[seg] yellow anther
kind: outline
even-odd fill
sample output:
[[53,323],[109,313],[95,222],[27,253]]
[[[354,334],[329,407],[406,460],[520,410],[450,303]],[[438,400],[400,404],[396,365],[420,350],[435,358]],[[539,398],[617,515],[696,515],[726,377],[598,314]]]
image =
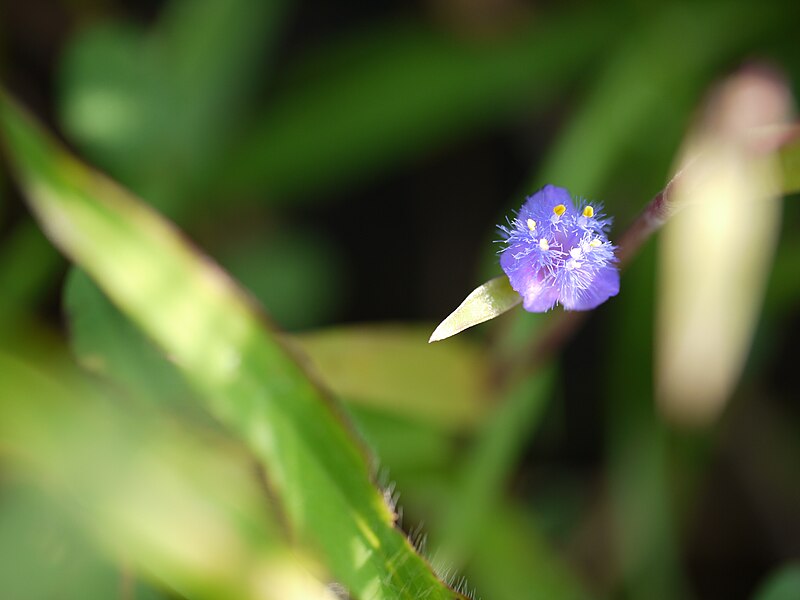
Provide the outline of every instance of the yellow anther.
[[527,221],[527,225],[529,229],[529,230],[533,231],[536,227],[536,223],[534,219],[528,218]]
[[560,217],[561,216],[566,212],[566,207],[564,204],[560,204],[556,206],[553,209],[554,214]]
[[598,238],[594,238],[589,244],[591,247],[596,248],[602,245],[602,243]]
[[594,213],[593,207],[587,205],[583,210],[583,216],[589,218],[593,217]]

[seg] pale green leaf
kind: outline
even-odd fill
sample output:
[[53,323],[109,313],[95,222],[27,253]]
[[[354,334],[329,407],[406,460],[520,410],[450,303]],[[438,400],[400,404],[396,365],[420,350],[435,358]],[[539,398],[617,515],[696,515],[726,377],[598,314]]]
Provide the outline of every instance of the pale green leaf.
[[488,363],[483,353],[465,341],[439,346],[426,346],[424,342],[426,333],[420,326],[363,325],[337,328],[298,336],[292,338],[309,356],[315,368],[336,393],[349,402],[411,419],[431,423],[444,430],[463,430],[472,428],[483,420],[490,405],[488,401]]
[[477,288],[436,328],[430,338],[428,342],[436,342],[452,336],[468,328],[494,318],[506,312],[521,302],[521,296],[512,289],[507,276],[501,276],[490,280]]
[[[782,211],[780,199],[783,182],[775,154],[757,161],[746,137],[753,127],[778,124],[789,112],[789,94],[786,84],[771,75],[747,68],[719,83],[707,104],[705,114],[725,116],[700,120],[689,132],[679,162],[689,165],[671,185],[671,203],[676,209],[661,233],[657,325],[656,389],[659,403],[665,415],[681,423],[706,424],[718,417],[739,380],[755,332],[779,234]],[[755,94],[763,100],[755,107],[746,100]],[[738,249],[739,258],[731,261],[730,248]]]

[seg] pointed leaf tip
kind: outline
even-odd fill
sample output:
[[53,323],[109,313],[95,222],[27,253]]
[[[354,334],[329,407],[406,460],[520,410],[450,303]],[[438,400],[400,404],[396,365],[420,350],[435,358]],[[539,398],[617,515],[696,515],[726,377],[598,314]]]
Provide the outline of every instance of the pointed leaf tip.
[[507,277],[503,275],[488,281],[477,288],[467,296],[465,300],[444,320],[436,328],[429,339],[429,343],[442,340],[452,336],[468,328],[494,318],[509,310],[521,302],[521,297],[511,286]]

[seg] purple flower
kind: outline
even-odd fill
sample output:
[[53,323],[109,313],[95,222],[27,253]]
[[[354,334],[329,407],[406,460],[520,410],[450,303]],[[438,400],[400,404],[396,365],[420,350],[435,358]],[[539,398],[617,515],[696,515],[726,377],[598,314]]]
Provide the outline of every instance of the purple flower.
[[500,263],[512,286],[523,298],[523,307],[530,312],[546,312],[559,303],[567,310],[588,310],[594,308],[619,292],[619,274],[616,266],[615,247],[608,240],[607,235],[610,219],[604,216],[601,205],[580,202],[577,209],[566,189],[548,185],[527,199],[508,226],[500,226],[506,247],[501,254]]

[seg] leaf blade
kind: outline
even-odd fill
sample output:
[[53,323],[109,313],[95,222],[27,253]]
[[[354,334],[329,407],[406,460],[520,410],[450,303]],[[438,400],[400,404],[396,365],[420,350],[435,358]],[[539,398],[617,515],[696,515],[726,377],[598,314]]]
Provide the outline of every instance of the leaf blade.
[[521,297],[511,286],[506,275],[491,279],[471,292],[466,298],[445,320],[440,323],[431,335],[429,343],[440,341],[457,334],[466,329],[494,318],[510,310],[521,302]]
[[223,272],[188,245],[170,225],[129,193],[87,168],[57,146],[31,119],[6,96],[0,96],[0,125],[4,139],[29,202],[49,236],[67,255],[84,267],[106,293],[178,366],[215,416],[243,439],[264,465],[289,521],[301,540],[322,556],[332,573],[358,597],[385,598],[414,598],[424,594],[433,599],[459,597],[442,583],[394,525],[395,516],[370,479],[369,461],[337,405],[305,372],[300,361],[284,345],[261,314]]
[[338,327],[294,336],[292,340],[306,352],[315,368],[338,396],[347,400],[349,404],[372,408],[388,414],[402,416],[449,431],[469,431],[481,423],[491,405],[488,400],[489,378],[487,357],[477,348],[464,342],[438,346],[424,346],[425,332],[420,326],[384,325]]

